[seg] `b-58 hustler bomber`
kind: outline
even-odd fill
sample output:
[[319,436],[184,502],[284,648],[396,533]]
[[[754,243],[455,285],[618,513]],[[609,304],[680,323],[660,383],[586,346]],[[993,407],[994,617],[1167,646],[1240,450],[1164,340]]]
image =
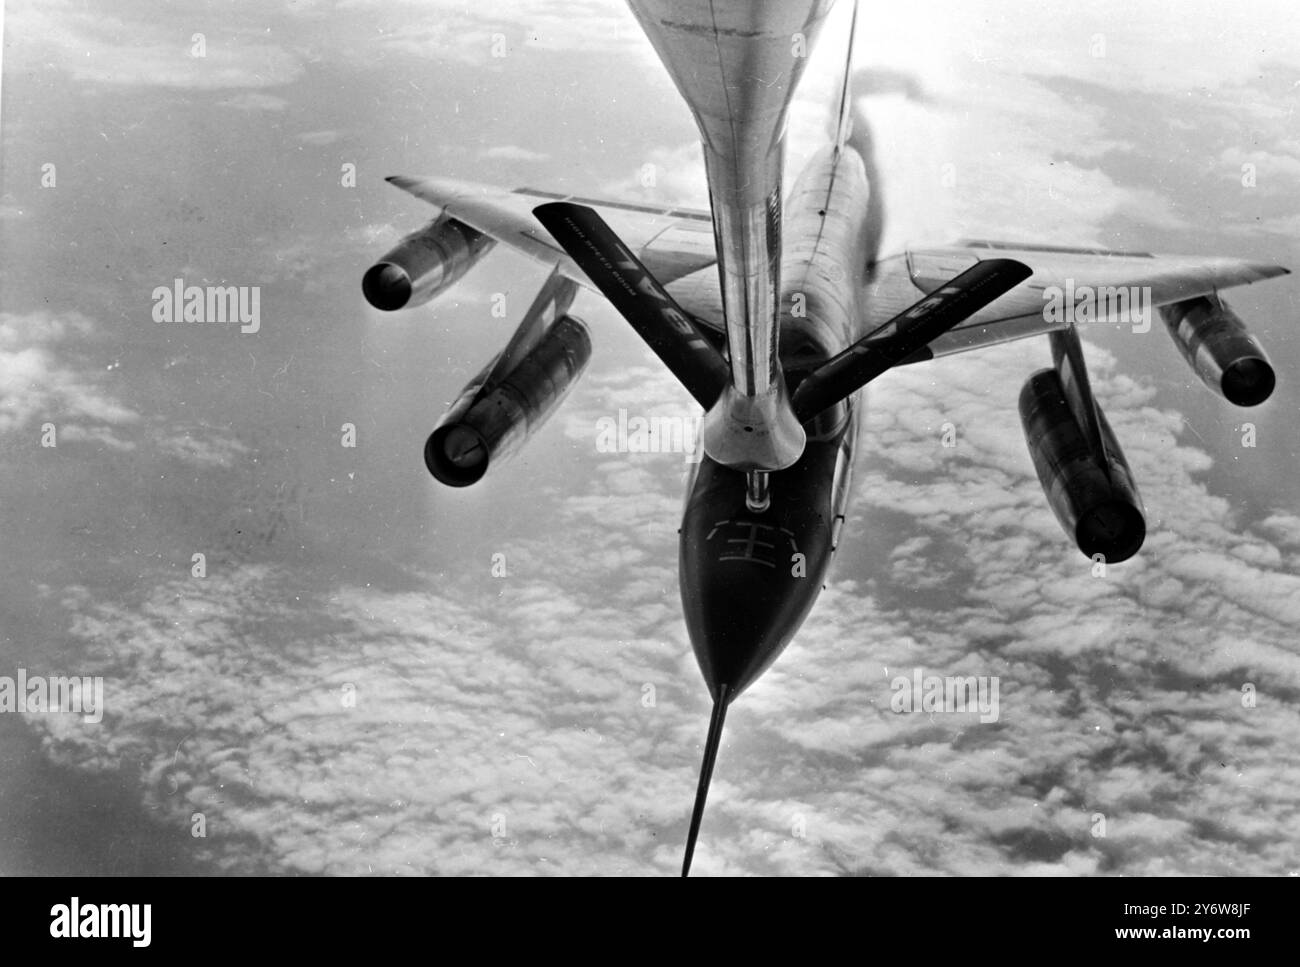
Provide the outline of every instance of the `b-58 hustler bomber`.
[[364,297],[382,311],[419,306],[450,287],[500,243],[551,267],[551,273],[505,348],[470,382],[427,439],[423,457],[432,476],[450,487],[469,487],[523,444],[582,374],[592,351],[588,328],[568,312],[580,285],[602,293],[702,407],[702,458],[692,471],[680,534],[680,588],[686,625],[713,707],[681,872],[689,871],[728,706],[777,659],[813,608],[839,541],[848,503],[865,387],[892,368],[1033,336],[1049,339],[1053,366],[1027,376],[1018,407],[1030,454],[1051,509],[1082,554],[1116,564],[1136,555],[1146,535],[1143,503],[1118,441],[1093,395],[1073,317],[1043,310],[1048,287],[1138,287],[1148,294],[1179,350],[1208,387],[1239,407],[1260,404],[1272,392],[1275,374],[1263,350],[1219,294],[1223,289],[1284,274],[1281,267],[1228,258],[1166,257],[1138,253],[981,241],[881,255],[862,143],[856,140],[847,58],[833,134],[782,195],[787,112],[811,48],[826,22],[832,0],[629,0],[631,8],[694,117],[703,146],[711,210],[668,209],[432,177],[391,177],[389,182],[438,208],[437,218],[403,240],[363,275]]

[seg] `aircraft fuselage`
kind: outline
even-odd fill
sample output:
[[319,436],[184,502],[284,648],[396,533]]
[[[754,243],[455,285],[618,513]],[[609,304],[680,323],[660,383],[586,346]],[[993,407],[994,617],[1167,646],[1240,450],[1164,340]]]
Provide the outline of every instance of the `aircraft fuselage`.
[[[762,512],[751,511],[746,502],[745,474],[703,456],[690,483],[680,534],[680,589],[691,643],[713,699],[733,700],[777,658],[808,615],[824,583],[846,513],[861,403],[859,394],[805,424],[807,443],[796,464],[771,474],[770,505]],[[780,345],[782,369],[791,394],[805,375],[862,335],[857,299],[866,258],[868,187],[863,161],[854,149],[827,146],[807,164],[786,200],[780,287]]]

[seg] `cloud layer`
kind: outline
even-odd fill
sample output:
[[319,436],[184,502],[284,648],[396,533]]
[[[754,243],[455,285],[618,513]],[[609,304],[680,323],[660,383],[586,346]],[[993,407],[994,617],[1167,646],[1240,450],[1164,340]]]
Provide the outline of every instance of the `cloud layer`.
[[[1150,392],[1093,351],[1095,382],[1140,482],[1152,523],[1140,557],[1097,578],[1048,513],[1016,424],[1013,389],[1027,371],[1018,347],[891,373],[870,398],[855,508],[829,588],[793,647],[732,711],[697,862],[700,873],[1289,873],[1295,868],[1288,816],[1300,788],[1300,762],[1288,739],[1300,724],[1295,517],[1280,511],[1257,531],[1239,532],[1230,507],[1197,482],[1210,458],[1181,441],[1178,415],[1150,408]],[[321,592],[282,565],[245,565],[165,582],[137,603],[78,602],[72,631],[86,646],[88,671],[105,675],[108,713],[99,731],[64,718],[31,716],[56,760],[99,770],[127,758],[145,761],[145,801],[175,824],[204,813],[209,837],[195,844],[222,869],[351,873],[668,873],[678,861],[707,707],[678,614],[674,550],[682,458],[673,454],[596,454],[595,421],[620,407],[650,400],[654,414],[689,413],[682,393],[655,370],[594,377],[555,430],[580,444],[574,492],[544,496],[537,508],[555,523],[543,539],[503,544],[504,577],[484,557],[430,591],[384,591],[343,583]],[[889,682],[916,667],[937,675],[999,676],[1000,720],[982,725],[974,714],[894,713]],[[957,447],[942,446],[942,423],[957,426]]]

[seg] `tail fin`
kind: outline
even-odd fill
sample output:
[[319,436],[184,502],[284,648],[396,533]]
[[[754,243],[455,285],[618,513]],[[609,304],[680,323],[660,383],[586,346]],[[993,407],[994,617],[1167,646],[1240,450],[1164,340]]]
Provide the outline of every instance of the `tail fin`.
[[696,797],[689,830],[682,870],[683,878],[688,875],[701,822],[724,724],[727,706],[727,697],[728,685],[722,684],[716,697],[708,730]]

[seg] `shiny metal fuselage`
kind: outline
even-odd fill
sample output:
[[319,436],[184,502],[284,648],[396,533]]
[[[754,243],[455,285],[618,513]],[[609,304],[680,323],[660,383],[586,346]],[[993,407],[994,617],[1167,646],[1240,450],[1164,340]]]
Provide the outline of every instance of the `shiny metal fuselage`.
[[768,471],[790,467],[802,453],[805,436],[793,412],[781,366],[779,347],[782,231],[781,195],[787,110],[832,0],[747,0],[743,2],[685,3],[680,0],[628,0],[633,11],[693,115],[700,134],[708,179],[732,380],[703,419],[703,449],[712,458],[734,469]]

